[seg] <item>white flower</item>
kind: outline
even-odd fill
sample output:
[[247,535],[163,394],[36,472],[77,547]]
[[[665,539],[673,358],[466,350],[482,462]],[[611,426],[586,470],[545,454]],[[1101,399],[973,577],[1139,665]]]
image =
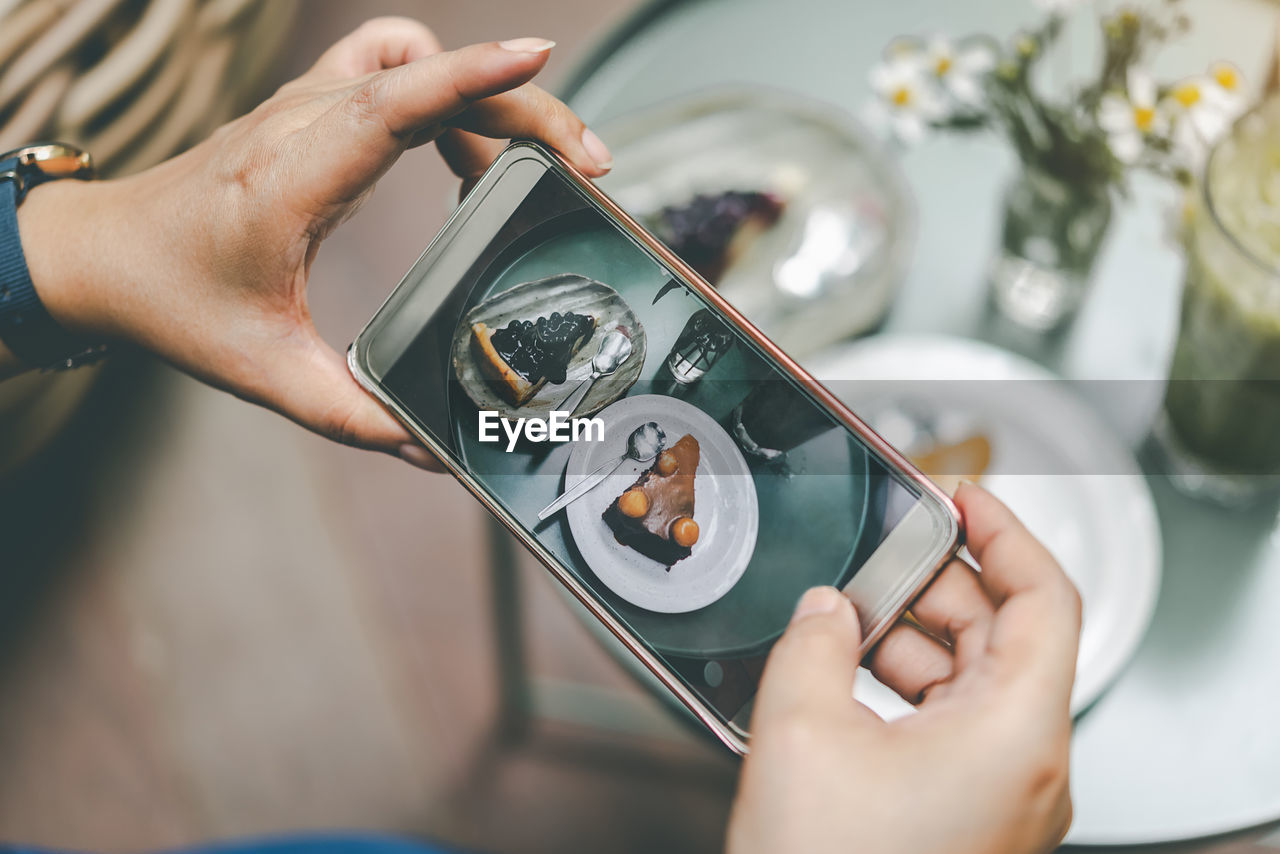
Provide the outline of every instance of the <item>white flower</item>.
[[930,40],[924,52],[923,60],[926,71],[934,75],[941,86],[964,106],[980,106],[984,99],[982,77],[994,68],[996,61],[995,52],[987,44],[975,43],[959,46],[947,38],[939,36]]
[[1226,61],[1213,63],[1209,70],[1209,85],[1205,93],[1206,99],[1211,102],[1228,118],[1228,122],[1232,123],[1245,113],[1249,105],[1249,98],[1245,88],[1244,77],[1238,66]]
[[1197,173],[1204,162],[1213,143],[1225,133],[1230,124],[1227,113],[1219,107],[1218,99],[1210,94],[1215,84],[1205,77],[1193,77],[1180,81],[1171,88],[1162,105],[1163,110],[1170,116],[1172,124],[1171,138],[1174,148],[1174,155],[1178,163]]
[[1209,78],[1197,76],[1184,79],[1171,87],[1162,105],[1177,125],[1185,125],[1208,141],[1218,136],[1222,131],[1226,113],[1219,107],[1219,99],[1210,94],[1215,85]]
[[1227,134],[1234,123],[1247,110],[1248,100],[1244,91],[1243,78],[1237,67],[1229,63],[1216,63],[1206,76],[1187,78],[1171,87],[1162,106],[1172,120],[1172,137],[1176,158],[1194,172],[1199,171],[1213,145]]
[[871,85],[877,97],[872,107],[872,119],[878,123],[888,124],[898,138],[908,144],[918,142],[924,135],[929,125],[945,120],[949,114],[946,102],[941,96],[936,81],[926,70],[918,56],[909,54],[894,55],[872,70]]
[[1147,72],[1130,68],[1127,84],[1127,94],[1109,93],[1103,97],[1099,107],[1098,122],[1102,130],[1107,133],[1112,154],[1122,163],[1133,164],[1141,157],[1149,137],[1166,134],[1168,127],[1168,116],[1157,108],[1158,89],[1154,80]]
[[1053,15],[1060,16],[1068,14],[1076,8],[1090,1],[1091,0],[1034,0],[1036,6],[1042,11],[1048,14]]

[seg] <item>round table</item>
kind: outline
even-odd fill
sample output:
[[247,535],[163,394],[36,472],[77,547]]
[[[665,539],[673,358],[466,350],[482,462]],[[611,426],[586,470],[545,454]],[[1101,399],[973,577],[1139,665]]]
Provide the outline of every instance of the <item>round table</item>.
[[[1273,724],[1280,702],[1280,633],[1272,630],[1273,603],[1280,602],[1280,533],[1274,506],[1230,513],[1183,498],[1155,476],[1150,480],[1163,524],[1164,581],[1154,622],[1138,654],[1112,689],[1078,720],[1073,749],[1073,791],[1077,816],[1068,843],[1100,845],[1151,843],[1227,832],[1280,819],[1280,729]],[[986,307],[984,269],[998,237],[999,194],[1016,166],[1007,148],[994,138],[935,137],[903,156],[903,165],[919,205],[920,225],[916,257],[884,330],[977,337],[1019,350],[1072,380],[1128,444],[1140,447],[1159,404],[1176,321],[1181,260],[1166,238],[1166,212],[1175,194],[1153,181],[1136,181],[1134,200],[1121,206],[1086,307],[1069,334],[1055,341],[1022,340],[993,322]],[[869,99],[868,72],[891,37],[906,34],[989,32],[1007,36],[1039,14],[1028,0],[853,2],[848,0],[660,0],[643,7],[597,47],[571,78],[563,95],[588,122],[597,125],[630,111],[719,83],[753,83],[795,90],[857,113]],[[1188,0],[1193,34],[1161,52],[1153,70],[1168,77],[1200,70],[1215,58],[1228,57],[1259,77],[1271,59],[1276,7],[1261,0]],[[1097,45],[1087,11],[1070,24],[1063,61],[1048,68],[1060,84],[1093,60]]]

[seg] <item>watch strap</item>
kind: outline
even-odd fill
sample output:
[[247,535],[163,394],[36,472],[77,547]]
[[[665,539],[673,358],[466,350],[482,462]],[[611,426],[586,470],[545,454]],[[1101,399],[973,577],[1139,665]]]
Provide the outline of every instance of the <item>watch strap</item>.
[[33,283],[22,246],[17,217],[17,208],[25,194],[34,184],[19,170],[17,160],[0,161],[0,338],[12,353],[27,365],[40,368],[72,367],[98,358],[104,348],[91,346],[58,325],[41,302]]

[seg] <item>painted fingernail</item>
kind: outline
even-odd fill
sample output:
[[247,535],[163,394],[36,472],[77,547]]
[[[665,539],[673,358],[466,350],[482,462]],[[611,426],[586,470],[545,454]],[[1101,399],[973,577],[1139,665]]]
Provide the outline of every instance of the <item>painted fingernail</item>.
[[610,170],[614,162],[610,151],[604,143],[590,128],[583,130],[582,143],[586,151],[598,168],[605,170]]
[[841,604],[844,597],[839,591],[832,587],[816,587],[807,591],[800,599],[796,607],[791,620],[793,624],[806,618],[834,612]]
[[534,54],[546,52],[555,46],[556,42],[541,38],[529,37],[506,40],[499,42],[499,47],[512,52]]
[[418,444],[412,443],[405,443],[400,446],[399,455],[403,460],[417,467],[425,470],[434,471],[437,467],[436,458],[425,448]]

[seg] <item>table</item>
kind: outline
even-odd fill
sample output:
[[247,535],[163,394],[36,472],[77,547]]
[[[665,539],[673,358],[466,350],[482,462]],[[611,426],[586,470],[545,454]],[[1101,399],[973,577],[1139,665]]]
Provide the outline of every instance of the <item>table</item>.
[[[1280,601],[1280,535],[1274,506],[1234,514],[1193,502],[1152,477],[1164,535],[1165,578],[1155,620],[1142,648],[1118,683],[1079,720],[1072,753],[1076,818],[1069,843],[1120,845],[1194,838],[1280,819],[1280,732],[1271,723],[1280,704],[1280,634],[1271,629],[1271,603]],[[1153,182],[1137,181],[1134,202],[1122,205],[1089,302],[1069,335],[1050,341],[1021,339],[987,315],[983,270],[997,239],[998,196],[1015,163],[996,139],[937,138],[904,155],[903,165],[919,203],[921,223],[917,255],[885,331],[947,333],[984,339],[1022,351],[1073,381],[1131,447],[1140,447],[1159,404],[1175,325],[1181,261],[1165,237],[1165,213],[1174,193]],[[857,112],[870,96],[866,74],[891,36],[909,33],[988,31],[1007,35],[1037,14],[1027,0],[852,2],[845,0],[706,0],[680,3],[663,0],[645,7],[603,42],[561,93],[590,124],[717,83],[742,82],[789,88]],[[1258,78],[1271,58],[1275,7],[1259,0],[1189,0],[1193,35],[1161,52],[1154,71],[1172,76],[1202,69],[1214,58],[1229,57]],[[1073,21],[1066,42],[1068,59],[1049,69],[1059,83],[1093,57],[1096,48],[1087,14]]]

